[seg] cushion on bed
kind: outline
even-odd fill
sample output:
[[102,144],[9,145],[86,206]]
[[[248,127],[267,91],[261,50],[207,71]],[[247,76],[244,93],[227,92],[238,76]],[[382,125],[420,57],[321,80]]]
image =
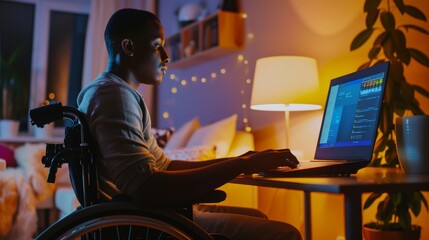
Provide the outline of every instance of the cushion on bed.
[[225,157],[228,153],[236,132],[236,127],[237,115],[235,114],[231,116],[200,128],[195,131],[186,145],[187,148],[192,147],[204,145],[207,146],[216,146],[216,158],[221,158]]
[[192,160],[197,161],[214,159],[215,157],[215,153],[216,149],[215,146],[210,146],[200,145],[202,146],[198,146],[185,148],[173,150],[166,150],[164,151],[167,157],[173,160]]
[[172,150],[177,149],[184,148],[192,135],[201,125],[198,117],[196,117],[185,123],[185,124],[172,134],[171,138],[169,139],[164,148],[166,150]]

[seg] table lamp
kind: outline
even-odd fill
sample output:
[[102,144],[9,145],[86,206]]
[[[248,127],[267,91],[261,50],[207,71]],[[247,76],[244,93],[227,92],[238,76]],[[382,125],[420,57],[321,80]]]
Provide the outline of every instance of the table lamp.
[[315,59],[307,57],[297,56],[274,56],[258,59],[256,63],[254,79],[252,90],[250,108],[254,110],[271,111],[283,111],[285,115],[286,147],[289,148],[289,115],[291,111],[305,111],[321,109],[320,105],[314,104],[314,97],[311,95],[315,93],[318,86],[318,78],[317,65]]

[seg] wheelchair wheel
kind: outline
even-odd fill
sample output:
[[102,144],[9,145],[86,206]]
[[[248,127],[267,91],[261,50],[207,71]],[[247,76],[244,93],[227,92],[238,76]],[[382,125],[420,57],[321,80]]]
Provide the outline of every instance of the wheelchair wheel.
[[195,239],[202,240],[214,240],[211,236],[198,226],[188,219],[173,210],[163,209],[143,209],[127,202],[113,202],[111,203],[99,204],[84,209],[78,210],[58,221],[52,225],[38,236],[35,240],[71,239],[100,240],[111,239],[120,240],[124,239],[143,240],[153,240],[151,239],[168,240],[172,239],[185,240]]

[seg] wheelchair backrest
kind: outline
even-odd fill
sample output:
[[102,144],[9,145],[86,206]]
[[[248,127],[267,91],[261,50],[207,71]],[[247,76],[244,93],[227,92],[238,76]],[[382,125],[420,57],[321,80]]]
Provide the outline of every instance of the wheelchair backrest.
[[[66,127],[64,142],[65,149],[81,149],[80,154],[70,156],[66,160],[69,166],[69,174],[72,186],[76,196],[82,206],[86,206],[88,204],[84,204],[84,193],[88,196],[90,205],[102,202],[100,198],[98,184],[98,175],[96,165],[98,158],[96,143],[91,136],[90,133],[85,124],[75,120],[71,126]],[[81,128],[83,127],[85,143],[87,143],[87,146],[81,146]],[[82,165],[87,167],[87,172],[83,171]],[[86,184],[82,181],[85,176],[86,178]]]

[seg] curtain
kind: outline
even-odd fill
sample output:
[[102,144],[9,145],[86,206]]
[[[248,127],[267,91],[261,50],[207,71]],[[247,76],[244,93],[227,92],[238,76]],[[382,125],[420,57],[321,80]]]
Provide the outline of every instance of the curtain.
[[[99,74],[105,70],[108,57],[104,41],[104,31],[108,20],[115,11],[124,8],[134,8],[147,10],[155,13],[155,0],[92,0],[91,3],[91,11],[90,11],[86,37],[83,73],[83,78],[82,83],[84,87],[86,85],[91,81],[96,78]],[[139,91],[142,93],[144,97],[152,116],[153,116],[153,101],[154,103],[153,95],[154,87],[147,85],[140,87]]]

